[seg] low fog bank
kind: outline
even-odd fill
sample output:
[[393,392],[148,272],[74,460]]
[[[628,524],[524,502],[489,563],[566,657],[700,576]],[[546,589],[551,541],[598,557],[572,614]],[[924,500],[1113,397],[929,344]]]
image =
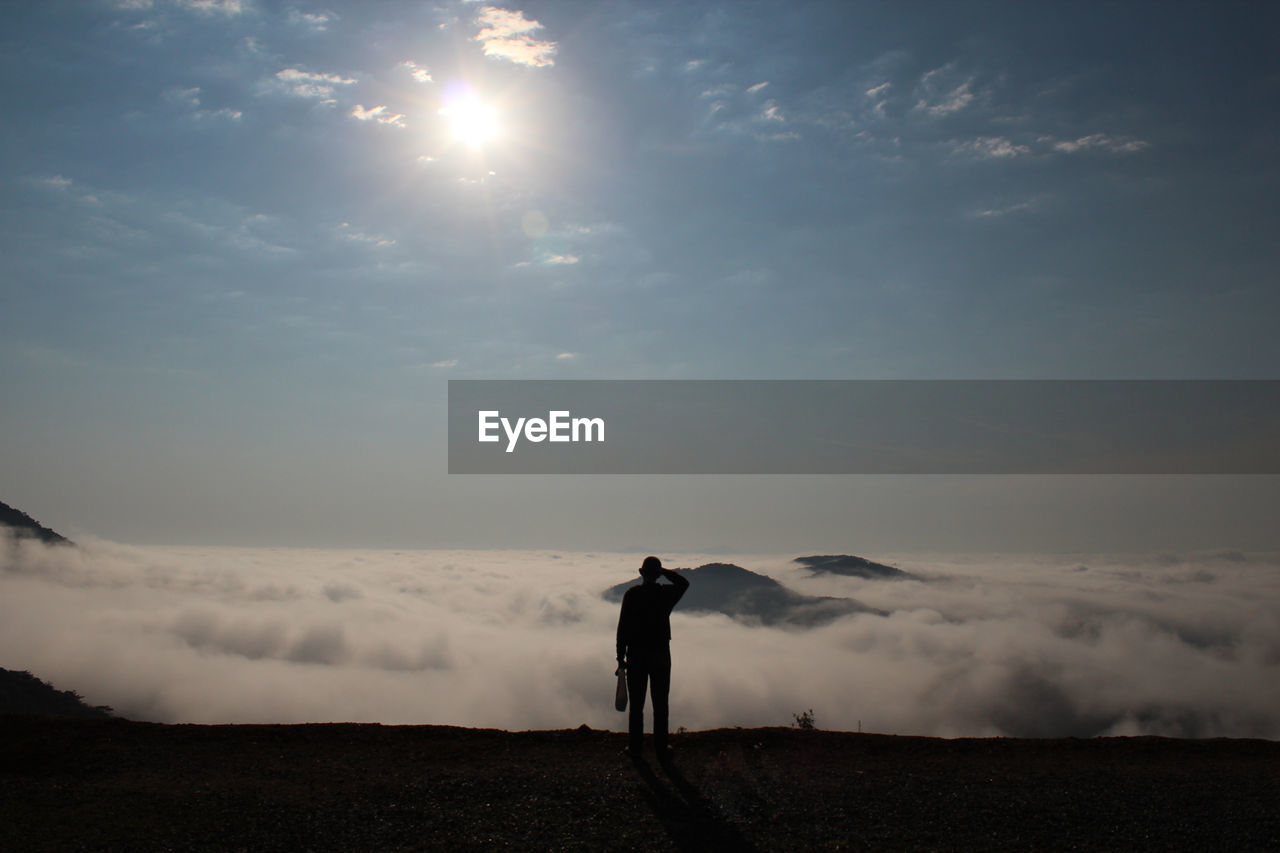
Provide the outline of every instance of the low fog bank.
[[[0,545],[0,666],[29,672],[133,719],[176,722],[370,721],[529,729],[577,727],[621,729],[626,721],[612,707],[613,640],[618,607],[600,597],[604,589],[635,576],[641,555],[499,551],[379,551],[135,547],[91,539],[71,549],[5,537]],[[811,708],[820,728],[947,736],[1081,736],[1127,734],[1280,738],[1280,554],[1202,554],[949,557],[866,554],[911,573],[911,579],[874,580],[813,574],[787,556],[733,557],[731,561],[806,595],[851,597],[889,615],[854,613],[813,629],[752,626],[715,614],[674,613],[672,725],[693,729],[790,724],[795,713]],[[718,555],[662,554],[670,567],[725,561]]]

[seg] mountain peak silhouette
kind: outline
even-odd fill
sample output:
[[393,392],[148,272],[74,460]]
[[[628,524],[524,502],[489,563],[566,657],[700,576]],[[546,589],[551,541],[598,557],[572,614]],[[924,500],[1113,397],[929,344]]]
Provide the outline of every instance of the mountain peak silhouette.
[[[853,599],[799,594],[771,578],[730,563],[708,563],[693,569],[683,568],[674,570],[690,579],[690,587],[676,608],[683,612],[718,612],[739,621],[767,626],[816,627],[848,614],[862,612],[884,614]],[[610,601],[620,601],[626,589],[638,583],[639,579],[614,586],[604,591],[603,596]]]
[[36,538],[46,544],[71,545],[75,543],[50,529],[43,526],[25,513],[0,501],[0,526],[7,526],[13,530],[15,536],[22,538]]
[[107,706],[91,706],[85,703],[80,695],[72,691],[61,691],[26,671],[14,671],[0,668],[0,713],[13,714],[30,714],[43,716],[90,719],[107,719],[113,717],[112,709]]
[[915,577],[902,570],[852,555],[817,555],[795,558],[794,562],[809,568],[813,574],[828,574],[869,579],[907,579]]

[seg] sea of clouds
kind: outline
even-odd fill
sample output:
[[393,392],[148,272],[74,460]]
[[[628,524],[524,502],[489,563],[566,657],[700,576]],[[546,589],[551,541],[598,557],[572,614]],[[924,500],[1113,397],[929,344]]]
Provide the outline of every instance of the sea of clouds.
[[[71,548],[0,539],[0,667],[26,671],[135,720],[208,723],[350,721],[445,724],[518,730],[577,727],[622,730],[626,719],[612,708],[616,606],[601,599],[603,589],[633,577],[643,555],[536,551],[426,551],[139,547],[91,539]],[[946,736],[1074,736],[1143,734],[1280,738],[1280,554],[1230,553],[1189,555],[947,556],[863,554],[913,573],[918,580],[877,581],[812,575],[781,555],[660,554],[669,567],[728,560],[806,594],[849,596],[890,615],[854,614],[815,629],[769,628],[677,609],[673,617],[672,725],[696,729],[785,725],[810,708],[819,728]]]

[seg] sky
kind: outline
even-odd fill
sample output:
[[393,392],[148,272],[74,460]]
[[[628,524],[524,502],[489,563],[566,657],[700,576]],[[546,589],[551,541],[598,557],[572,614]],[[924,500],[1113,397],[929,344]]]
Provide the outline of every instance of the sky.
[[53,0],[0,7],[0,498],[67,535],[143,545],[602,550],[665,553],[1276,550],[1277,477],[504,477],[447,475],[445,407],[447,379],[1274,379],[1280,354],[1274,319],[1280,312],[1279,11],[1269,3],[1065,3],[267,2],[263,0]]
[[[591,728],[621,731],[627,723],[613,708],[615,604],[599,595],[610,586],[638,578],[636,555],[600,552],[164,547],[86,540],[76,548],[0,540],[0,646],[8,669],[24,669],[132,720],[208,723],[350,721],[495,727],[509,730]],[[820,729],[939,736],[1084,737],[1106,735],[1280,738],[1280,556],[1229,552],[1147,554],[904,556],[892,561],[913,576],[908,581],[809,576],[786,555],[744,555],[735,562],[805,595],[850,596],[883,613],[855,613],[813,629],[761,627],[677,606],[672,615],[672,728],[788,726],[808,710]],[[666,566],[696,566],[719,555],[671,554]]]

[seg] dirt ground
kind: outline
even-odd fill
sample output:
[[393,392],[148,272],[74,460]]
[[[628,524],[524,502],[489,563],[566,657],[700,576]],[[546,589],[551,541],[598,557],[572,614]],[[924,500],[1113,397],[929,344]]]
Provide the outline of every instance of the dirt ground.
[[1280,850],[1280,742],[1119,738],[1079,740],[941,739],[783,729],[730,729],[678,734],[674,761],[663,768],[651,757],[634,763],[622,754],[625,735],[588,729],[515,733],[447,727],[355,724],[204,726],[0,717],[0,850],[637,850]]

